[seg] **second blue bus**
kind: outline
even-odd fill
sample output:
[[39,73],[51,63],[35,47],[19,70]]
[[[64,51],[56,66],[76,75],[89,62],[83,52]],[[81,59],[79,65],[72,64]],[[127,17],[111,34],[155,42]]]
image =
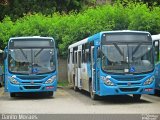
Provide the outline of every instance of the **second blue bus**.
[[135,100],[140,100],[142,94],[154,94],[155,82],[155,67],[154,63],[155,57],[155,51],[154,46],[152,42],[151,34],[149,32],[137,31],[131,31],[125,30],[123,31],[104,31],[96,34],[73,44],[69,46],[68,51],[69,56],[68,57],[68,77],[69,83],[73,86],[75,90],[79,89],[81,90],[85,90],[89,92],[92,99],[97,99],[98,96],[115,95],[123,95],[132,94]]

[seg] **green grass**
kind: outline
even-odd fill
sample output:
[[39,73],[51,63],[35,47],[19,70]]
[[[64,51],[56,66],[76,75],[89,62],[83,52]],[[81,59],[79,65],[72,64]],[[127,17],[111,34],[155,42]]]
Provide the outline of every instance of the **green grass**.
[[68,86],[68,81],[66,80],[62,80],[64,81],[58,81],[58,86],[60,86],[64,87]]

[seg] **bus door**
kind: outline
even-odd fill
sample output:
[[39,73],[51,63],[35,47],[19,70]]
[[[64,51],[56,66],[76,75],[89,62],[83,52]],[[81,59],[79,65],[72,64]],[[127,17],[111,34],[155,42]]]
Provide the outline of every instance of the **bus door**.
[[78,51],[77,56],[77,68],[78,66],[77,71],[77,75],[78,81],[77,79],[78,84],[78,88],[80,88],[81,90],[82,85],[81,74],[81,70],[82,56],[82,51]]
[[93,46],[91,46],[91,62],[92,76],[92,88],[94,93],[95,91],[95,78],[96,74],[95,69],[95,65],[94,52],[95,47]]
[[78,75],[78,71],[77,60],[77,51],[74,51],[74,75],[75,73],[73,80],[74,86],[77,87],[78,85],[78,81],[77,83],[78,78],[77,80]]

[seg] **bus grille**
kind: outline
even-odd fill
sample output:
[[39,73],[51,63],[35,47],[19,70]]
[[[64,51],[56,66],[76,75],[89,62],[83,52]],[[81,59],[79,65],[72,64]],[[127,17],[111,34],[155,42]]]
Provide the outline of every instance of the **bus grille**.
[[25,89],[38,89],[42,86],[24,86]]
[[130,76],[122,77],[118,77],[112,76],[112,78],[116,79],[118,81],[137,81],[141,80],[146,76]]
[[45,78],[47,76],[16,76],[19,78],[23,80],[41,80]]
[[[130,85],[141,85],[141,83],[137,82],[139,83],[130,83]],[[128,85],[128,83],[117,83],[117,85]]]
[[[41,82],[37,81],[34,81],[34,85],[35,83],[42,84],[44,82],[39,81]],[[24,84],[31,84],[30,80],[29,82],[21,82]]]
[[119,89],[123,92],[131,92],[136,91],[140,88],[121,88]]

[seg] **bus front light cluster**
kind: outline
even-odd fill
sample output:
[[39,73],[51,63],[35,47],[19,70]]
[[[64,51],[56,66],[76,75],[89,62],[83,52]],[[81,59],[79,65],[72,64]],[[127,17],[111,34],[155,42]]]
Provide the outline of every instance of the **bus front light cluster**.
[[150,85],[154,80],[154,76],[151,77],[144,82],[144,85]]
[[12,84],[19,84],[19,83],[15,78],[14,76],[9,76],[8,78]]
[[56,76],[52,76],[52,77],[48,79],[45,83],[46,84],[48,84],[53,83],[56,78]]
[[105,76],[107,77],[101,76],[101,78],[104,82],[104,84],[106,84],[108,86],[114,86],[114,83],[110,80],[111,76]]

